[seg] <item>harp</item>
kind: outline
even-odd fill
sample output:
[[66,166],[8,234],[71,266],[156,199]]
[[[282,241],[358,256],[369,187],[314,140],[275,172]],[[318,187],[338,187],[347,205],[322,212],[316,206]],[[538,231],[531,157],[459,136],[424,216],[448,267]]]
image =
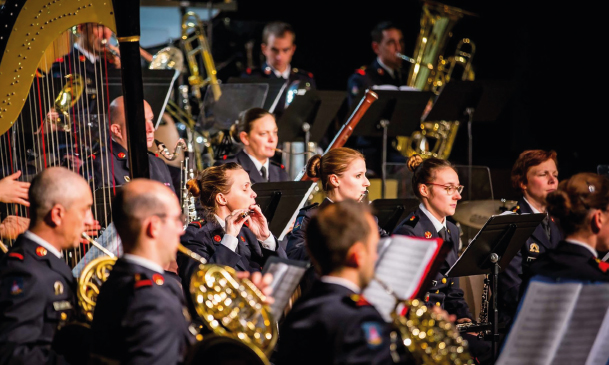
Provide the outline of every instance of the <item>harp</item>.
[[[72,54],[73,29],[90,30],[86,27],[106,27],[116,33],[121,55],[121,71],[129,152],[130,177],[149,177],[145,135],[142,76],[139,48],[140,23],[139,18],[139,1],[71,0],[7,0],[0,9],[0,178],[22,170],[20,179],[27,181],[40,171],[54,165],[63,165],[79,173],[89,180],[92,169],[90,163],[98,144],[109,142],[107,115],[109,102],[103,81],[104,68],[94,69],[95,77],[77,78],[78,62],[85,62],[81,55],[80,59],[61,60],[64,53]],[[2,206],[2,216],[12,215],[28,217],[27,208],[16,206]],[[65,256],[72,267],[90,247],[82,246]],[[94,87],[97,110],[94,118],[87,105],[92,99],[78,96],[79,91],[87,96]],[[47,115],[51,107],[64,116],[62,128],[54,128],[55,118]],[[110,55],[104,47],[98,54],[93,54],[101,64],[107,65]],[[55,75],[52,67],[53,60],[61,63]],[[93,137],[96,128],[98,137]]]

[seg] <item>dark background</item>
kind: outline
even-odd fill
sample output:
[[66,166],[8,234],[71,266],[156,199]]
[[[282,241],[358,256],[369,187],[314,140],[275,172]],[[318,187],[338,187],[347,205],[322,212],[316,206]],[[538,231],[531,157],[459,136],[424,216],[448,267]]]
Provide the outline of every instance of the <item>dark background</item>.
[[[596,171],[598,164],[609,164],[605,151],[604,114],[594,99],[602,94],[594,92],[601,62],[599,46],[589,47],[589,41],[596,37],[591,16],[595,12],[584,3],[538,3],[519,1],[446,1],[442,3],[478,14],[460,20],[453,30],[453,35],[444,55],[451,55],[461,37],[468,37],[476,44],[476,50],[472,63],[478,80],[512,80],[517,89],[496,121],[473,123],[473,165],[488,166],[491,170],[496,197],[513,198],[517,195],[509,187],[509,171],[518,154],[527,149],[553,149],[557,151],[561,179],[583,171]],[[418,0],[396,1],[380,0],[365,2],[260,0],[256,1],[238,1],[238,11],[221,13],[215,20],[213,28],[213,53],[217,64],[236,52],[239,60],[244,60],[241,45],[248,40],[255,39],[257,53],[263,25],[268,21],[279,20],[291,23],[296,32],[297,49],[291,65],[314,73],[319,90],[346,90],[347,79],[358,67],[369,64],[375,56],[371,50],[370,30],[378,21],[391,20],[402,29],[405,40],[404,54],[412,56],[420,26],[421,5]],[[468,164],[466,126],[462,124],[449,160],[458,164]],[[220,78],[226,78],[244,65],[238,64],[220,71]]]

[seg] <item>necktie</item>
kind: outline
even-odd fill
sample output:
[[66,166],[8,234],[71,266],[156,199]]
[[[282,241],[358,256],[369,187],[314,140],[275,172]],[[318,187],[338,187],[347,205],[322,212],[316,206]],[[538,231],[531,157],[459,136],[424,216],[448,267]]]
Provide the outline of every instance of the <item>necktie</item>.
[[549,222],[549,217],[546,213],[546,217],[542,220],[542,225],[545,231],[548,240],[551,240],[551,230]]
[[446,233],[446,228],[443,227],[439,232],[438,231],[440,237],[445,241],[447,240]]
[[262,176],[265,181],[268,181],[266,167],[264,166],[262,166],[260,170],[260,172]]

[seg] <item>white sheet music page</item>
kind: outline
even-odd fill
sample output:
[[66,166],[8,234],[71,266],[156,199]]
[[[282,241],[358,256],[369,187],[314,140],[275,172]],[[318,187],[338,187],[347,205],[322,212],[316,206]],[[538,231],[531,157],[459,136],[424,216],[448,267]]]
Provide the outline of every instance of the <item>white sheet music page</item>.
[[[394,235],[387,238],[382,239],[378,246],[383,248],[376,266],[375,275],[390,287],[402,299],[410,299],[416,292],[430,262],[434,258],[438,248],[438,241],[399,235]],[[396,301],[394,297],[385,290],[378,282],[373,280],[363,293],[365,298],[374,305],[387,322],[391,321],[391,313],[395,307]]]
[[[597,365],[609,363],[609,346],[606,345],[609,343],[609,304],[605,301],[609,294],[609,284],[602,284],[600,285],[594,285],[602,294],[602,299],[605,305],[604,309],[605,311],[604,316],[602,315],[595,318],[596,322],[600,322],[600,327],[597,334],[586,361],[585,365]],[[599,321],[603,318],[602,322]]]
[[574,283],[549,283],[537,281],[532,281],[527,290],[514,324],[511,329],[506,342],[496,365],[535,365],[552,364],[559,345],[567,329],[569,320],[578,299],[582,284]]

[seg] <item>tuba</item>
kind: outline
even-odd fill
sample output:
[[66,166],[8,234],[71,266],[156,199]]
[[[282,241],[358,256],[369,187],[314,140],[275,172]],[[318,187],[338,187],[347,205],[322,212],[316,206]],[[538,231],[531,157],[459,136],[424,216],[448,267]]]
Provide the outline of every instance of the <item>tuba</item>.
[[[412,63],[408,77],[407,85],[423,91],[432,91],[435,95],[439,95],[445,86],[453,77],[457,66],[462,67],[461,80],[473,80],[475,76],[471,64],[475,51],[475,44],[469,39],[465,38],[460,41],[453,55],[445,58],[444,53],[449,40],[452,35],[451,31],[461,18],[465,16],[474,16],[475,14],[453,7],[428,0],[424,2],[420,22],[421,28],[417,39],[413,59],[399,54],[398,56]],[[459,121],[434,121],[421,123],[420,130],[414,131],[410,137],[398,136],[395,148],[407,157],[418,154],[424,158],[433,157],[444,159],[449,157],[459,126]]]

